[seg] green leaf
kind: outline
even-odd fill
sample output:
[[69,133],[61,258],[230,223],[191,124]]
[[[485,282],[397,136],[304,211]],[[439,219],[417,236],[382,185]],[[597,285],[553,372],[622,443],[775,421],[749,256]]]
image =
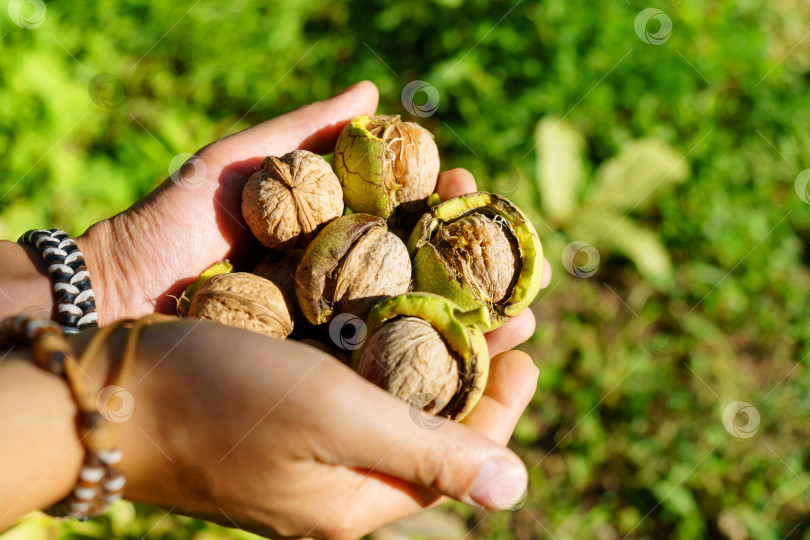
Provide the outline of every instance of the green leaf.
[[685,180],[689,175],[689,166],[684,156],[666,144],[653,139],[643,139],[625,143],[617,156],[602,163],[596,173],[596,188],[587,199],[586,204],[592,208],[611,208],[617,210],[643,209],[655,201],[666,189]]
[[564,120],[553,117],[546,117],[537,124],[534,135],[537,149],[536,174],[541,197],[543,211],[548,218],[557,224],[567,223],[572,216],[576,207],[577,190],[583,181],[585,173],[583,162],[584,139],[574,126]]

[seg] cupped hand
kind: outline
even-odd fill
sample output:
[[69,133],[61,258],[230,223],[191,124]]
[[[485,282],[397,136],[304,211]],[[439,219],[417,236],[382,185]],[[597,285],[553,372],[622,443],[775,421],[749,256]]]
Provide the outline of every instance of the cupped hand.
[[[90,228],[79,240],[91,270],[102,324],[121,318],[132,318],[154,312],[175,313],[175,297],[208,266],[227,257],[236,264],[261,248],[241,217],[241,194],[244,183],[267,155],[282,155],[298,148],[324,154],[331,152],[340,131],[348,120],[359,115],[376,113],[379,92],[373,83],[366,81],[354,85],[334,97],[317,102],[207,145],[154,191],[127,210]],[[532,335],[534,321],[530,313],[525,313],[490,335],[490,344],[498,352],[512,348]],[[436,190],[443,200],[476,190],[475,181],[470,173],[460,168],[441,173]],[[550,268],[546,260],[543,287],[550,278]]]
[[179,296],[185,286],[211,264],[226,258],[236,262],[260,246],[253,238],[241,215],[241,194],[244,183],[267,155],[282,155],[298,148],[320,153],[330,153],[338,134],[347,121],[355,116],[375,113],[379,94],[372,83],[362,82],[327,100],[311,104],[205,146],[150,194],[127,210],[90,228],[79,240],[93,277],[101,324],[125,317],[135,317],[154,312],[174,313],[175,301],[168,295]]
[[[436,503],[444,495],[492,509],[508,508],[523,497],[527,482],[526,468],[515,454],[503,447],[535,390],[538,370],[524,353],[512,351],[494,356],[486,392],[477,406],[461,424],[422,413],[377,388],[328,355],[293,341],[282,341],[200,320],[186,320],[149,327],[140,341],[138,359],[127,387],[133,398],[132,415],[114,426],[125,457],[121,467],[128,478],[126,498],[161,505],[179,512],[273,536],[355,538],[388,523],[420,511]],[[85,333],[76,337],[78,347],[90,336]],[[115,338],[120,346],[125,335]]]

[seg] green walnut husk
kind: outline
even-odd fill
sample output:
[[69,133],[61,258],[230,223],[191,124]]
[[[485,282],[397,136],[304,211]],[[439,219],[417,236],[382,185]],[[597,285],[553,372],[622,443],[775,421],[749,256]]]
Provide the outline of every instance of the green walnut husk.
[[216,263],[204,270],[196,280],[184,290],[181,296],[177,300],[177,311],[180,316],[187,316],[189,311],[190,303],[192,298],[203,284],[212,276],[224,273],[231,273],[233,270],[233,266],[227,259]]
[[484,192],[476,192],[452,199],[432,207],[420,220],[409,239],[408,248],[413,261],[413,290],[435,293],[451,299],[463,309],[468,310],[485,305],[489,310],[493,328],[504,324],[509,318],[517,315],[533,301],[540,289],[543,267],[542,247],[535,229],[531,223],[518,208],[504,197]]
[[377,216],[359,213],[339,217],[327,225],[308,246],[297,268],[295,276],[295,290],[300,308],[308,321],[316,325],[327,323],[338,313],[350,313],[364,320],[373,306],[381,300],[407,291],[410,287],[411,273],[411,263],[405,243],[388,230],[385,220]]
[[382,116],[360,116],[352,119],[341,132],[334,151],[334,169],[343,188],[344,202],[353,212],[366,213],[388,219],[401,204],[407,212],[423,208],[427,198],[434,192],[440,168],[438,149],[430,132],[416,123],[402,122],[399,116]]
[[484,391],[489,371],[489,353],[482,329],[487,329],[489,325],[488,311],[482,307],[466,312],[453,302],[440,296],[427,293],[406,293],[383,301],[373,308],[366,322],[367,336],[363,346],[353,353],[352,365],[362,376],[401,399],[424,411],[460,421],[474,408]]

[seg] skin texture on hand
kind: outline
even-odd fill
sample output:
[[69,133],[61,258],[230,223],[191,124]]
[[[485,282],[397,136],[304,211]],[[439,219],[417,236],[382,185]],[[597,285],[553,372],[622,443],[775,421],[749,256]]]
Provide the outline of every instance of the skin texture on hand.
[[[505,508],[521,497],[528,477],[519,457],[503,447],[535,390],[538,371],[525,353],[512,351],[495,355],[485,393],[472,413],[460,423],[427,415],[394,398],[321,351],[293,341],[282,341],[203,320],[185,320],[148,327],[139,342],[136,363],[119,401],[97,403],[100,412],[112,418],[115,438],[124,455],[121,468],[127,479],[125,498],[160,505],[181,513],[273,536],[354,538],[442,501],[442,494],[490,508]],[[0,530],[29,511],[50,505],[68,494],[78,474],[83,453],[73,422],[76,408],[63,381],[31,365],[29,350],[17,349],[0,364],[0,431],[6,435],[0,447],[0,474],[7,480],[0,492]],[[92,388],[101,389],[109,373],[114,372],[128,333],[118,329],[102,349],[87,373]],[[69,339],[77,355],[84,350],[95,330],[88,330]],[[19,401],[34,399],[26,414],[20,414]]]
[[[525,491],[528,476],[520,459],[503,447],[534,392],[538,371],[526,354],[513,351],[494,356],[489,383],[478,407],[460,424],[421,413],[374,386],[326,354],[293,341],[270,342],[270,338],[204,321],[181,321],[147,329],[129,388],[135,401],[132,417],[116,426],[125,457],[124,472],[129,476],[126,498],[156,504],[231,526],[236,522],[241,527],[267,535],[356,538],[387,523],[418,512],[438,502],[445,495],[493,509],[508,507]],[[491,459],[504,467],[478,483],[476,478]]]

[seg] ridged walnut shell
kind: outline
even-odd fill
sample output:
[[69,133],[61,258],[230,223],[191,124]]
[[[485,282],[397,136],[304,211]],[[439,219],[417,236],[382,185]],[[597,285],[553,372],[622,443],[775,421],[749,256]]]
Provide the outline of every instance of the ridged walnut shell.
[[425,293],[409,293],[382,301],[372,310],[367,321],[368,338],[353,355],[353,367],[366,379],[406,402],[426,412],[460,420],[472,410],[482,395],[488,377],[489,355],[482,329],[489,328],[488,310],[482,307],[465,313],[453,302],[437,295]]
[[343,214],[344,207],[341,186],[330,165],[319,155],[303,150],[297,150],[280,157],[269,156],[263,162],[261,168],[248,179],[242,191],[242,214],[254,235],[264,245],[273,249],[286,249],[296,247],[305,247],[322,225]]
[[459,390],[458,360],[447,347],[442,336],[430,323],[415,317],[404,317],[385,324],[367,339],[356,370],[369,381],[416,407],[432,414],[439,414]]
[[225,325],[245,329],[269,336],[283,339],[289,335],[293,328],[293,320],[282,291],[273,283],[261,277],[247,273],[228,273],[215,275],[208,279],[192,297],[189,309],[189,316],[209,319]]
[[539,292],[543,268],[542,247],[533,225],[515,205],[501,196],[484,192],[477,192],[454,198],[432,207],[428,213],[424,214],[411,234],[408,244],[414,267],[414,290],[434,293],[447,297],[467,311],[485,305],[489,310],[493,328],[503,324],[528,306]]
[[329,322],[336,313],[349,313],[364,319],[373,306],[384,299],[408,291],[411,278],[411,264],[405,244],[396,236],[387,230],[385,219],[365,214],[350,214],[337,219],[327,225],[309,245],[296,271],[296,293],[300,307],[308,321],[315,325]]
[[402,122],[399,116],[382,116],[358,116],[347,124],[339,136],[334,153],[335,170],[342,186],[345,204],[355,212],[367,213],[387,218],[402,204],[406,211],[418,208],[435,191],[440,165],[438,149],[430,132],[416,123]]

